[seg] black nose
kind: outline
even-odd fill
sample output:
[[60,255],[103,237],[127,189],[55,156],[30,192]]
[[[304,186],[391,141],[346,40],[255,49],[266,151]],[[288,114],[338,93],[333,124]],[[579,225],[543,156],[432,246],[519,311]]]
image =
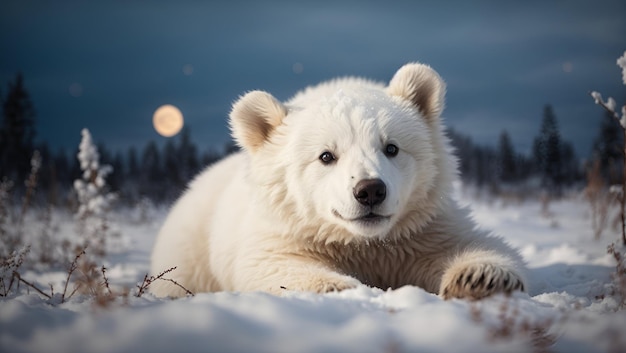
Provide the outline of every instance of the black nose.
[[360,203],[367,206],[372,206],[377,205],[383,202],[386,197],[386,185],[382,180],[378,179],[368,179],[359,181],[353,190],[353,194],[356,200]]

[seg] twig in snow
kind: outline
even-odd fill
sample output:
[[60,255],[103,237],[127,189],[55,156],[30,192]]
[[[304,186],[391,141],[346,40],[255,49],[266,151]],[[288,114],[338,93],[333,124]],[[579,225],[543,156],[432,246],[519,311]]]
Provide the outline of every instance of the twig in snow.
[[135,296],[137,297],[141,297],[152,283],[157,280],[161,280],[170,282],[177,286],[186,292],[187,295],[194,296],[194,293],[190,291],[186,288],[174,280],[169,278],[164,278],[165,275],[175,270],[178,267],[172,267],[162,272],[156,276],[152,276],[148,277],[148,274],[145,275],[143,280],[141,284],[137,286],[138,290]]
[[73,290],[67,298],[66,297],[69,282],[73,273],[78,267],[78,261],[81,256],[85,254],[85,249],[82,249],[75,257],[70,266],[68,270],[68,273],[61,298],[61,302],[63,303],[67,299],[71,298],[75,293],[77,289],[77,287]]
[[21,276],[18,271],[13,271],[13,276],[18,279],[19,282],[23,283],[29,287],[32,288],[42,295],[51,300],[52,296],[44,292],[40,289],[34,284],[28,281],[21,277]]
[[102,275],[103,277],[104,283],[103,283],[108,292],[109,296],[113,294],[109,285],[109,283],[108,279],[106,275],[106,269],[104,265],[101,268]]

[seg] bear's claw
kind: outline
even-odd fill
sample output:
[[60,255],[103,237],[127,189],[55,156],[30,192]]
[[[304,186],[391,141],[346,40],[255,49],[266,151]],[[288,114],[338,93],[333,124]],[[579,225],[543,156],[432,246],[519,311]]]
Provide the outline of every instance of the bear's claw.
[[347,276],[342,276],[342,278],[322,279],[312,282],[312,291],[319,293],[336,292],[355,288],[362,283],[357,280]]
[[[317,293],[321,294],[331,292],[336,292],[355,288],[362,283],[353,277],[331,272],[324,275],[294,277],[289,281],[282,281],[280,286],[274,287],[269,287],[268,291],[275,294],[280,295],[286,291],[304,291]],[[293,278],[297,278],[294,282]]]
[[455,273],[447,283],[442,283],[440,294],[444,299],[457,298],[480,299],[496,293],[510,293],[516,290],[525,291],[524,283],[519,275],[507,269],[497,266],[489,264],[479,264],[477,265],[470,265]]

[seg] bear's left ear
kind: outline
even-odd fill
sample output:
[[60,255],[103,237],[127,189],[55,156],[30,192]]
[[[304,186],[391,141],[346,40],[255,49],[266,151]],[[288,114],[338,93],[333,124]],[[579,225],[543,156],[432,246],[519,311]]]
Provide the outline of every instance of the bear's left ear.
[[387,88],[388,95],[398,96],[409,101],[416,106],[429,123],[436,121],[442,113],[444,106],[445,84],[439,75],[430,66],[418,63],[411,63],[405,65],[398,70],[391,80]]
[[232,110],[230,114],[230,127],[234,138],[241,147],[252,152],[256,151],[260,147],[265,143],[274,129],[282,123],[283,118],[287,115],[287,111],[286,107],[269,93],[262,91],[250,91],[233,104]]

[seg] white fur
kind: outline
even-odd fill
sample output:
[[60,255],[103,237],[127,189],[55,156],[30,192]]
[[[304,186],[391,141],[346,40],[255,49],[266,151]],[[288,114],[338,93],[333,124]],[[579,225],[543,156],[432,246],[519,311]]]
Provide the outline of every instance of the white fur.
[[[152,256],[153,275],[175,266],[176,270],[165,275],[193,292],[214,291],[264,291],[279,294],[286,289],[321,292],[351,288],[361,283],[384,288],[417,285],[446,298],[455,297],[481,298],[496,292],[507,292],[524,287],[523,264],[519,255],[499,238],[477,229],[466,212],[450,199],[451,184],[456,175],[456,162],[441,124],[440,115],[444,105],[445,85],[437,73],[426,65],[412,63],[400,68],[388,86],[357,78],[338,79],[306,89],[284,104],[263,91],[253,91],[243,96],[234,105],[229,119],[233,135],[243,150],[207,169],[194,180],[187,191],[174,206],[160,231]],[[358,203],[354,191],[361,180],[380,179],[386,186],[386,196],[381,203],[370,206]],[[150,286],[157,296],[182,296],[185,291],[168,281],[157,281]],[[336,159],[329,164],[322,163],[319,156],[329,151]],[[384,153],[390,143],[400,150],[395,156]],[[361,218],[369,213],[381,216],[371,219]]]

